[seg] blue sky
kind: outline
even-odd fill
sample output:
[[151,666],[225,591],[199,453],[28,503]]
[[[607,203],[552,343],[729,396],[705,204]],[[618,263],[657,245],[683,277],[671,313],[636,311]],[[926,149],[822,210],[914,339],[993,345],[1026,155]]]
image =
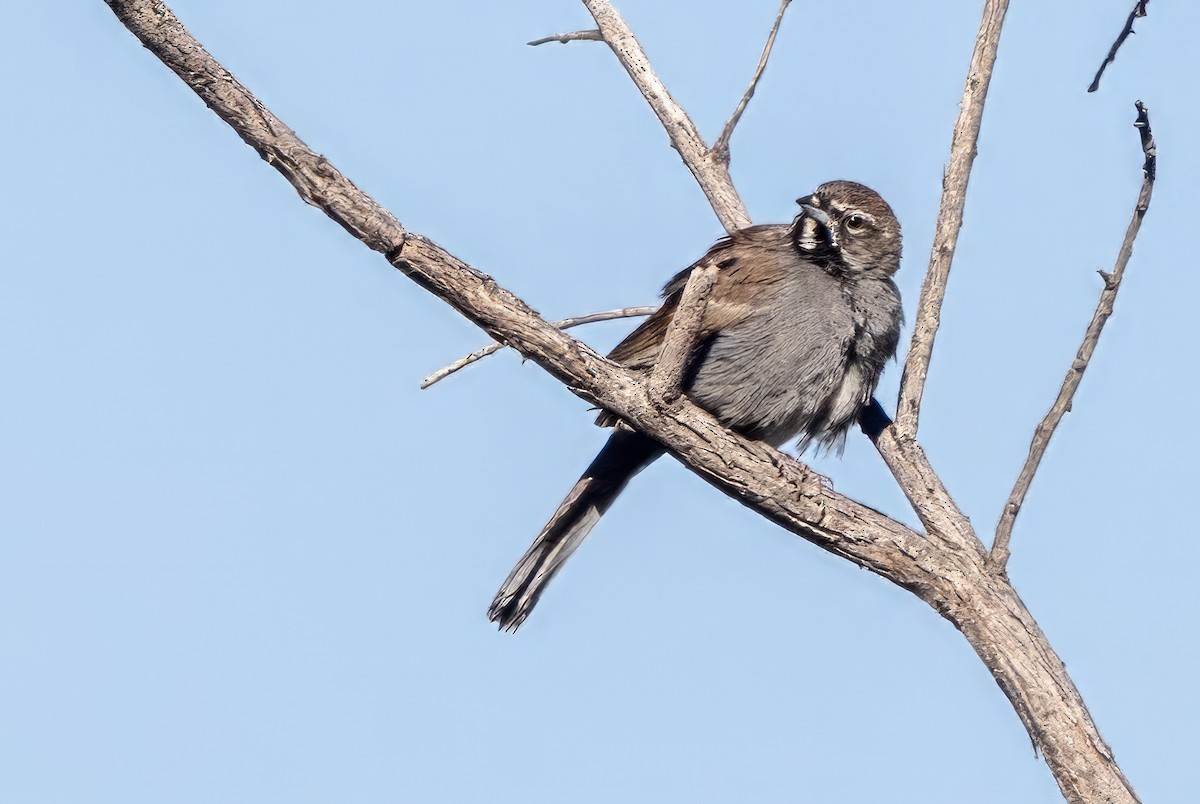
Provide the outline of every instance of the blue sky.
[[[483,615],[495,589],[604,438],[583,404],[535,366],[503,353],[425,392],[419,379],[485,341],[475,329],[310,207],[94,1],[9,4],[0,13],[0,147],[6,155],[0,345],[0,794],[8,802],[704,802],[755,801],[1058,802],[1060,795],[1004,697],[960,634],[916,598],[762,521],[667,460],[632,484],[516,636],[496,633]],[[1119,245],[1141,179],[1132,101],[1149,104],[1160,153],[1160,180],[1112,321],[1017,523],[1010,577],[1064,660],[1126,773],[1146,801],[1190,801],[1195,695],[1196,432],[1186,424],[1195,392],[1195,186],[1199,186],[1196,4],[1154,4],[1094,95],[1083,91],[1129,10],[1130,0],[1013,5],[1005,32],[924,407],[920,437],[935,467],[983,535],[989,536],[1039,419],[1055,395]],[[660,285],[722,234],[715,217],[614,57],[598,43],[525,47],[534,37],[590,26],[582,4],[539,0],[519,4],[178,0],[169,4],[194,34],[278,116],[407,224],[489,274],[551,318],[652,301]],[[832,177],[867,182],[890,200],[906,230],[906,261],[898,279],[911,320],[928,252],[948,144],[981,3],[795,2],[784,23],[771,66],[733,141],[733,176],[756,222],[790,220],[796,198]],[[672,92],[711,140],[745,88],[777,4],[626,0],[619,5]],[[839,490],[911,524],[914,518],[873,448],[855,432],[842,456],[815,462]],[[576,331],[599,349],[610,347],[631,325],[618,322]],[[892,365],[879,392],[890,411],[900,372]]]

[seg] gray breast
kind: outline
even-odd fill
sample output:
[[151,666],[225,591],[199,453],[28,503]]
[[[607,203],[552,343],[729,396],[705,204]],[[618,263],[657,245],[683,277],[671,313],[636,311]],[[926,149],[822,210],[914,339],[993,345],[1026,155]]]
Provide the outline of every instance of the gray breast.
[[[806,441],[828,441],[841,433],[827,433],[833,403],[848,393],[862,394],[847,386],[847,363],[856,330],[854,316],[840,281],[807,264],[785,282],[778,284],[772,301],[748,320],[713,337],[694,372],[688,391],[690,397],[731,428],[777,445],[798,434]],[[847,404],[837,405],[841,413]]]

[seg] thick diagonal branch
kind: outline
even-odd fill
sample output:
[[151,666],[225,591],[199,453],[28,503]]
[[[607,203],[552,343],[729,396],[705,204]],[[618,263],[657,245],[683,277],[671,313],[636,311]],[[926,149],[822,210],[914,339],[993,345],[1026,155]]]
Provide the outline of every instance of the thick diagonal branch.
[[684,401],[672,415],[664,415],[647,392],[642,377],[607,360],[546,321],[489,276],[466,265],[428,239],[403,229],[399,221],[322,157],[311,150],[192,38],[168,9],[156,0],[106,0],[126,26],[297,190],[299,194],[427,290],[438,296],[487,332],[548,371],[579,396],[612,412],[655,438],[706,479],[789,529],[797,528],[823,546],[906,586],[927,577],[916,557],[928,554],[928,541],[901,524],[850,499],[824,489],[808,469],[774,449],[727,432],[709,414]]
[[962,226],[971,169],[977,152],[977,145],[986,98],[996,58],[1003,22],[1009,4],[1008,0],[987,0],[971,59],[959,114],[953,129],[950,154],[943,178],[943,189],[929,264],[923,284],[907,357],[905,363],[897,407],[896,426],[902,438],[914,437],[917,431],[920,407],[935,338],[940,324],[940,314],[959,232]]

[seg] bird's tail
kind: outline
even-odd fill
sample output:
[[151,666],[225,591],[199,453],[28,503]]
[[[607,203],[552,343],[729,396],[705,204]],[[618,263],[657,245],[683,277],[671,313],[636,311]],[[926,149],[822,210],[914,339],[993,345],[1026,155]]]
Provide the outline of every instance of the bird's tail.
[[515,631],[529,615],[545,587],[602,516],[632,477],[664,453],[662,447],[652,439],[630,430],[619,429],[612,434],[604,447],[582,475],[504,582],[488,610],[488,618],[504,630]]

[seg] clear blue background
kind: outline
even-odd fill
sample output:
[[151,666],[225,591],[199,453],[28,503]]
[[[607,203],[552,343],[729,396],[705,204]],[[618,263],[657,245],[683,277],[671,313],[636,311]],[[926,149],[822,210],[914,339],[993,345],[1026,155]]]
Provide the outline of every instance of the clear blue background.
[[[479,332],[309,206],[94,1],[8,3],[0,13],[0,150],[6,156],[0,234],[0,798],[7,802],[1056,802],[1059,793],[1004,697],[961,635],[913,596],[764,522],[668,460],[638,478],[516,636],[496,633],[483,616],[495,589],[602,440],[584,404],[535,367],[505,353],[424,392],[418,380],[484,341]],[[1011,578],[1068,666],[1125,771],[1147,802],[1194,801],[1196,614],[1196,320],[1200,6],[1155,2],[1094,96],[1084,92],[1132,0],[1013,4],[1003,41],[922,418],[921,440],[947,484],[987,538],[1040,419],[1069,365],[1118,247],[1141,179],[1133,100],[1150,105],[1161,155],[1159,183],[1115,313],[1074,406],[1053,444],[1016,528]],[[432,237],[552,317],[652,301],[660,284],[722,233],[710,209],[615,58],[596,42],[528,48],[527,39],[591,26],[581,4],[173,0],[186,26],[285,122],[414,230]],[[928,252],[949,138],[982,3],[793,2],[764,81],[733,141],[733,174],[755,221],[790,220],[795,198],[831,177],[863,180],[888,197],[907,230],[906,261],[899,280],[911,320]],[[777,3],[622,1],[620,7],[674,94],[710,140],[731,111],[755,64]],[[843,492],[910,523],[914,518],[873,449],[855,432],[843,456],[816,462]],[[603,350],[631,327],[620,321],[578,332]],[[890,410],[900,371],[891,367],[879,393]]]

